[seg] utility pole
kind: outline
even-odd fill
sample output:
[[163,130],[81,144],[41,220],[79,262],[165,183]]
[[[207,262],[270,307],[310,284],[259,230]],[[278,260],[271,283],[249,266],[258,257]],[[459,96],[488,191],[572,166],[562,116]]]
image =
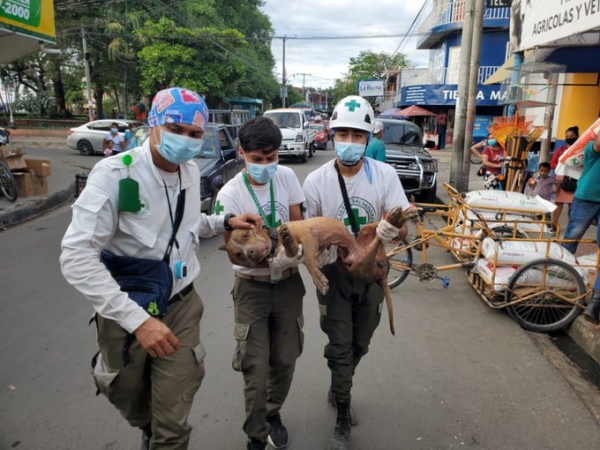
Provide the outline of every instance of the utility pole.
[[540,152],[540,162],[549,162],[550,148],[552,136],[552,124],[554,116],[555,106],[557,93],[558,75],[557,73],[552,73],[549,75],[548,82],[549,86],[548,91],[547,105],[545,110],[544,121],[544,126],[546,129],[546,138],[542,140]]
[[303,77],[302,90],[303,96],[305,99],[306,101],[306,99],[305,80],[306,76],[311,76],[311,74],[305,73],[298,73],[295,75],[302,75]]
[[473,138],[473,134],[476,112],[477,96],[479,80],[479,72],[482,34],[483,30],[483,19],[485,7],[482,2],[476,1],[473,22],[472,48],[471,48],[469,81],[466,120],[463,150],[462,170],[462,174],[464,178],[464,185],[459,183],[460,186],[459,191],[467,191],[468,187],[470,168],[470,149]]
[[285,108],[286,106],[286,98],[287,94],[286,81],[285,58],[285,47],[286,39],[287,35],[282,38],[283,46],[282,71],[282,90],[281,94],[282,100],[282,107]]
[[87,46],[87,41],[85,25],[81,27],[82,38],[82,42],[84,58],[84,67],[85,71],[87,92],[88,108],[89,120],[93,122],[94,118],[93,101],[92,97],[91,82],[89,62],[90,56]]
[[456,102],[454,135],[452,161],[451,159],[450,184],[460,191],[465,190],[468,179],[468,173],[463,173],[463,166],[465,139],[465,130],[468,96],[468,87],[470,62],[472,46],[474,9],[475,0],[466,0],[461,41],[461,46],[459,72],[458,94]]

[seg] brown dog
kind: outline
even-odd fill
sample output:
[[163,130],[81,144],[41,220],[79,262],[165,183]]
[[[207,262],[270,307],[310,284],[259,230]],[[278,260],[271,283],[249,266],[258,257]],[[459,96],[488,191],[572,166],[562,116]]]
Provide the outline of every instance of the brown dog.
[[[391,333],[395,334],[391,293],[387,280],[389,265],[384,245],[376,235],[377,222],[367,225],[361,229],[356,240],[349,232],[346,226],[336,219],[325,217],[318,217],[299,221],[288,222],[277,228],[277,241],[274,248],[268,229],[242,230],[233,230],[227,244],[219,248],[227,251],[230,261],[234,264],[246,267],[256,267],[278,251],[282,244],[288,256],[295,256],[298,251],[298,245],[302,244],[305,264],[317,288],[323,295],[329,291],[328,279],[320,270],[317,263],[317,254],[335,244],[338,248],[338,259],[337,264],[353,278],[369,284],[378,282],[383,289],[388,310]],[[386,219],[393,225],[401,229],[407,218],[400,207],[391,210]]]

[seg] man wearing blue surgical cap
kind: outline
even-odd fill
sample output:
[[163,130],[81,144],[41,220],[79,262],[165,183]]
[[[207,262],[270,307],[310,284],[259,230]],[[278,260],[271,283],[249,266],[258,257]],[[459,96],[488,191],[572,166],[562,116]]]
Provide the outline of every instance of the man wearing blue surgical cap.
[[[192,285],[201,270],[196,256],[200,238],[208,238],[235,228],[250,228],[261,225],[260,217],[253,214],[210,216],[200,213],[199,172],[192,159],[200,152],[209,111],[200,94],[181,88],[169,88],[155,95],[149,117],[150,137],[142,146],[98,162],[88,177],[86,186],[73,206],[72,220],[62,241],[61,266],[64,277],[91,302],[94,309],[99,351],[93,360],[93,377],[99,392],[105,395],[131,425],[142,429],[142,449],[188,449],[191,429],[187,421],[194,396],[204,377],[204,349],[200,339],[200,323],[204,304]],[[172,285],[161,310],[156,301],[145,303],[130,292],[136,289],[140,291],[164,279],[143,279],[128,265],[124,269],[140,287],[126,289],[118,273],[106,263],[105,254],[120,261],[159,263]]]

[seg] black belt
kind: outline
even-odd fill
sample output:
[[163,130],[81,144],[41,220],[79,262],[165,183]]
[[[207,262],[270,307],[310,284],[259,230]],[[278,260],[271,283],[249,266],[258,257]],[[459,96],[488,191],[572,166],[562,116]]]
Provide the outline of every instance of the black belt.
[[194,288],[193,282],[187,286],[173,296],[168,302],[168,304],[170,304],[176,301],[181,299],[191,293]]

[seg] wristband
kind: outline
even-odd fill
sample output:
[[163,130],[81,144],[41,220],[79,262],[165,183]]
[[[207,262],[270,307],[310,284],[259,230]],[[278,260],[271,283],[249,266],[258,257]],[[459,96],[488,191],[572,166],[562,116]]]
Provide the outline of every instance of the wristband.
[[235,217],[235,215],[231,213],[229,213],[224,216],[224,227],[225,231],[232,231],[233,229],[229,224],[230,219],[234,217]]

